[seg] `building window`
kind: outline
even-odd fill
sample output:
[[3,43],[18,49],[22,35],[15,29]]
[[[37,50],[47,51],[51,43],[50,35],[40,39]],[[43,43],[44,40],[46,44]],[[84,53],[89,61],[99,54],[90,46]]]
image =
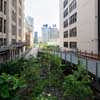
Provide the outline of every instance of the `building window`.
[[67,27],[68,27],[68,19],[64,21],[64,28]]
[[12,44],[16,44],[16,39],[12,39]]
[[19,29],[19,36],[20,38],[22,34],[22,30],[20,29]]
[[12,4],[15,9],[17,8],[16,5],[17,7],[17,2],[16,1],[18,0],[12,0]]
[[0,0],[0,11],[3,11],[3,0]]
[[3,23],[3,18],[0,17],[0,32],[2,32],[2,29],[3,25],[2,27]]
[[12,11],[12,19],[16,24],[16,12]]
[[7,39],[4,39],[4,44],[6,47],[7,43]]
[[22,4],[22,0],[19,0],[20,6]]
[[71,29],[70,28],[69,34],[70,32],[70,37],[76,37],[77,35],[77,28],[76,27]]
[[64,47],[68,48],[68,42],[64,42]]
[[69,19],[69,23],[70,25],[76,22],[77,20],[77,13],[73,14]]
[[64,34],[64,38],[68,38],[68,31],[65,31]]
[[77,49],[77,42],[70,42],[70,48],[73,49]]
[[63,7],[65,8],[68,3],[68,0],[64,0]]
[[73,0],[69,6],[69,10],[70,14],[75,8],[76,10],[77,2],[76,0],[75,0]]
[[68,7],[64,12],[64,19],[68,14]]
[[5,0],[4,3],[4,14],[6,14],[6,9],[7,11],[6,7],[7,9],[7,4]]
[[4,33],[6,33],[6,20],[4,20]]
[[3,38],[0,38],[0,47],[3,46]]
[[19,18],[19,26],[22,27],[22,20],[23,19]]
[[22,10],[19,6],[19,15],[22,16]]
[[16,25],[12,25],[12,35],[16,35],[17,34],[16,29]]

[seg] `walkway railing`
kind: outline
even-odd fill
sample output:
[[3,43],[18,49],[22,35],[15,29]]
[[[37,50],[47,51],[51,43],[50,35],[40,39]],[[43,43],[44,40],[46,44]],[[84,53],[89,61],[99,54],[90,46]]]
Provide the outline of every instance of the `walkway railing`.
[[13,59],[15,59],[19,57],[23,57],[30,49],[29,49],[25,51],[24,50],[25,45],[26,47],[26,43],[25,42],[22,42],[18,43],[14,44],[16,45],[12,45],[8,47],[0,48],[0,63],[3,63]]
[[[89,55],[91,54],[84,52],[86,53],[78,51],[76,52],[65,51],[61,51],[51,50],[53,51],[48,51],[55,55],[59,56],[60,57],[67,62],[67,61],[73,64],[79,65],[77,64],[79,64],[83,66],[84,66],[84,67],[88,72],[92,74],[98,79],[100,79],[100,57],[97,55]],[[45,52],[45,50],[41,50],[44,52]]]

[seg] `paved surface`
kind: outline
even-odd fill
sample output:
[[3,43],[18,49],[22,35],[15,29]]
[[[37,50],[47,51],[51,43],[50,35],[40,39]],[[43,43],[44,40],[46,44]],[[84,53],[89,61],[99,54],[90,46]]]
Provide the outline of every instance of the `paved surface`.
[[28,59],[31,55],[32,56],[36,57],[38,52],[38,48],[32,48],[30,51],[30,52],[24,57]]

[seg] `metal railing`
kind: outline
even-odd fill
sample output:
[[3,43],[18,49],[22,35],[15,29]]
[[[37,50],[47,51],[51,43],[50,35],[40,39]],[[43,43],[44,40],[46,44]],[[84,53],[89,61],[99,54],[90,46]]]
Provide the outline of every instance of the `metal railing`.
[[15,59],[19,57],[23,57],[29,50],[26,50],[24,53],[23,48],[24,47],[26,46],[26,42],[20,42],[18,43],[17,43],[8,47],[4,47],[0,48],[0,63],[3,63],[13,59]]
[[[98,79],[100,79],[100,58],[97,54],[96,56],[92,54],[91,56],[89,53],[77,51],[78,52],[64,51],[58,51],[54,50],[50,51],[50,49],[49,52],[51,52],[51,53],[60,57],[64,60],[76,65],[80,65],[79,64],[83,66],[84,66],[84,67],[87,71],[93,75]],[[45,50],[42,51],[45,52]]]

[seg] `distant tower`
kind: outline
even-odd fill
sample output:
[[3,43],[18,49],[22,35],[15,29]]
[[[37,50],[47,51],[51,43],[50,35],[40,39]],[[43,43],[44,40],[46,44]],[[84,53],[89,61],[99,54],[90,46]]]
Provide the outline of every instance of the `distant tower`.
[[38,42],[38,32],[34,32],[34,43],[37,44]]
[[59,37],[59,33],[57,27],[56,29],[56,24],[51,25],[53,26],[48,26],[47,24],[45,25],[43,25],[42,30],[42,38],[44,43],[51,42]]

